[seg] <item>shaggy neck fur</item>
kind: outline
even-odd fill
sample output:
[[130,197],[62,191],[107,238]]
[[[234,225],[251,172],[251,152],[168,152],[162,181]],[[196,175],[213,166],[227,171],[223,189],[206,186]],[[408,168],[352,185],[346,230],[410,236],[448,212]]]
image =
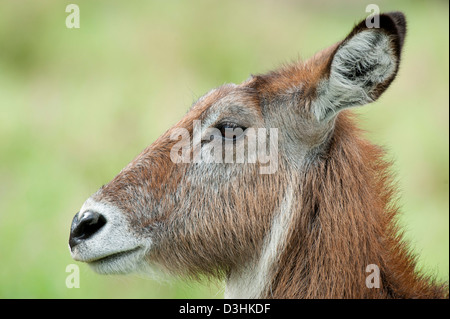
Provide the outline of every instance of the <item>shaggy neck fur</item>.
[[248,263],[241,268],[230,272],[228,277],[225,295],[226,298],[261,298],[266,294],[269,287],[267,279],[272,277],[273,273],[273,267],[276,263],[279,251],[283,249],[286,239],[287,234],[286,230],[292,222],[293,187],[289,184],[280,206],[275,213],[269,233],[265,237],[261,253]]
[[[325,152],[313,161],[303,174],[301,183],[290,197],[288,193],[282,206],[285,215],[279,214],[274,217],[273,226],[285,232],[279,235],[273,229],[266,238],[264,247],[258,259],[243,270],[232,272],[228,279],[226,297],[262,298],[437,298],[448,297],[448,289],[415,272],[416,263],[398,232],[396,221],[397,208],[392,203],[394,189],[388,163],[383,158],[385,154],[381,149],[360,138],[361,132],[356,128],[347,112],[342,112],[336,120],[334,133]],[[366,283],[366,266],[376,264],[380,270],[380,288],[367,288]]]

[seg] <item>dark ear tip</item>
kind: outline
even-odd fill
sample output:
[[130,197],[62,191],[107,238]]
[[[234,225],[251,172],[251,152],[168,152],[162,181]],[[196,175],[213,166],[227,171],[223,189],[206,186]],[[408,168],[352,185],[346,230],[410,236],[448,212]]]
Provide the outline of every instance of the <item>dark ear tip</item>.
[[389,12],[384,14],[388,16],[395,22],[395,23],[397,26],[403,29],[406,29],[406,19],[405,15],[401,12],[400,11],[396,11],[394,12]]
[[[395,31],[393,30],[389,30],[392,32],[397,34],[399,38],[400,42],[400,46],[403,46],[404,39],[406,35],[406,30],[407,26],[406,19],[405,15],[401,12],[397,11],[393,12],[391,12],[380,15],[385,17],[389,19],[391,23],[395,29]],[[385,27],[389,28],[391,27],[387,26]]]
[[[397,53],[400,55],[406,34],[407,27],[406,18],[402,12],[396,11],[394,12],[390,12],[377,15],[379,19],[379,25],[375,27],[375,28],[384,30],[384,31],[393,36],[396,40],[397,49]],[[347,39],[351,38],[352,36],[361,31],[374,28],[374,26],[367,26],[367,19],[362,21],[356,26],[348,36]]]

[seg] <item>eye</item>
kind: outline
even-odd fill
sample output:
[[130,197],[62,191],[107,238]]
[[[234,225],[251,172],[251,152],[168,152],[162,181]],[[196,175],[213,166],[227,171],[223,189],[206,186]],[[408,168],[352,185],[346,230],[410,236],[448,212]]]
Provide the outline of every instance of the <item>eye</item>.
[[220,123],[214,127],[221,131],[220,132],[223,139],[230,140],[235,140],[243,134],[246,129],[246,128],[235,123],[227,122],[223,123]]

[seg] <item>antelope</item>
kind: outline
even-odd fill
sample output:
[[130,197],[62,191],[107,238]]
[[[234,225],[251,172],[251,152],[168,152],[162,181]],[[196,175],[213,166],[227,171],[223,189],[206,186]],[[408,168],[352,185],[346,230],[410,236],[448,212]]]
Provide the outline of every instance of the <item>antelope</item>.
[[[127,274],[158,269],[166,274],[191,278],[209,277],[225,280],[225,298],[448,298],[448,285],[418,272],[416,262],[396,223],[396,216],[399,210],[395,202],[396,190],[384,150],[365,139],[350,108],[375,102],[389,86],[398,72],[406,30],[405,16],[400,11],[376,15],[380,26],[370,29],[363,20],[341,41],[315,54],[312,58],[287,65],[266,74],[252,76],[240,84],[226,84],[210,91],[194,103],[186,115],[135,158],[112,180],[87,199],[72,221],[69,240],[69,248],[73,259],[90,265],[95,272],[102,274]],[[263,163],[246,159],[242,163],[219,163],[208,161],[210,141],[232,141],[231,145],[254,153],[245,143],[247,128],[264,129],[277,128],[277,168],[265,173],[260,171]],[[173,136],[181,129],[191,137],[183,145],[191,161],[174,161],[170,152],[181,140]],[[376,265],[379,282],[378,287],[369,287],[366,282],[368,265]],[[201,142],[194,148],[194,120],[201,126]],[[202,156],[194,162],[195,151]],[[206,129],[214,129],[210,137]],[[274,141],[265,141],[266,146]]]

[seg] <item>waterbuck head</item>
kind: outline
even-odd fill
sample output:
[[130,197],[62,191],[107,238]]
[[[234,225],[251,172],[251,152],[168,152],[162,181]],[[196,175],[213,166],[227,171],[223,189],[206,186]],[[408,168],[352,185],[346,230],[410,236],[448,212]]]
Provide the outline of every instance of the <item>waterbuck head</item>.
[[[405,20],[403,14],[396,12],[377,16],[379,27],[367,28],[365,21],[358,24],[345,39],[318,53],[308,60],[292,64],[264,75],[252,76],[241,84],[228,84],[212,90],[197,101],[182,119],[143,151],[111,181],[102,187],[86,201],[72,223],[69,244],[72,258],[87,263],[96,271],[103,274],[126,273],[143,270],[152,265],[172,274],[194,276],[201,274],[226,277],[229,282],[228,292],[244,291],[248,297],[260,297],[277,275],[277,260],[282,259],[282,252],[295,246],[305,246],[309,242],[290,242],[293,233],[299,233],[298,238],[308,238],[308,232],[315,230],[312,220],[320,217],[319,201],[312,204],[308,217],[302,216],[313,196],[305,191],[307,183],[317,183],[316,189],[321,190],[320,178],[314,182],[309,172],[332,156],[332,146],[352,135],[343,128],[349,117],[345,109],[373,102],[385,91],[395,77],[399,66],[401,50],[405,33]],[[353,174],[358,174],[359,166]],[[303,256],[291,256],[298,259]]]

